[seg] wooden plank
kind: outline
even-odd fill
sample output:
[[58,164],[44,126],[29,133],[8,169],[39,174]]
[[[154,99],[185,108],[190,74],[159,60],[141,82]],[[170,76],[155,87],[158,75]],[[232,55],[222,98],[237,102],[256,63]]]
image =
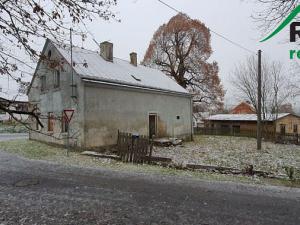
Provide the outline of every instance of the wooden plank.
[[82,155],[90,156],[94,157],[105,158],[111,159],[118,160],[121,158],[117,155],[112,155],[104,154],[92,151],[85,151],[80,154]]
[[148,156],[145,156],[143,157],[145,161],[149,161],[149,159],[154,162],[165,162],[169,163],[173,161],[171,160],[173,159],[164,157],[150,156],[152,157]]

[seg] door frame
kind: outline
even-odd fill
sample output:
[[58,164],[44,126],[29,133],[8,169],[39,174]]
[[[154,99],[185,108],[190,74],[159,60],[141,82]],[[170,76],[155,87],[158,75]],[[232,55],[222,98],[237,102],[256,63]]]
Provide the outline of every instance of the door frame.
[[158,113],[156,112],[149,112],[148,115],[148,132],[149,138],[151,138],[150,135],[150,116],[154,116],[155,118],[155,136],[157,136],[157,127]]

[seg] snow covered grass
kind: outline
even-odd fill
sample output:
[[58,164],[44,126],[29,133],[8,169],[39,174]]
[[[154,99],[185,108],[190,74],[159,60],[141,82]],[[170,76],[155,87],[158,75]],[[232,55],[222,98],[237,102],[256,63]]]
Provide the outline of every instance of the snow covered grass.
[[[28,140],[14,140],[12,141],[0,141],[0,150],[15,154],[27,158],[37,160],[43,160],[66,165],[67,166],[76,166],[86,168],[105,168],[116,171],[122,171],[140,173],[152,175],[181,176],[179,177],[190,177],[194,179],[206,180],[238,182],[244,183],[257,184],[285,186],[300,187],[300,182],[291,182],[287,180],[267,179],[256,177],[250,177],[239,175],[226,175],[214,173],[195,171],[178,170],[171,168],[167,168],[159,166],[124,163],[110,159],[105,159],[86,156],[82,155],[78,152],[70,152],[68,157],[66,154],[66,149]],[[179,150],[186,151],[187,146],[194,147],[195,157],[201,153],[197,154],[196,146],[203,145],[203,144],[208,145],[212,140],[207,137],[198,137],[194,143],[186,143],[184,147],[175,147]],[[169,151],[168,148],[164,148],[160,150]]]
[[261,152],[256,150],[256,139],[252,138],[219,136],[209,136],[199,135],[194,137],[194,142],[183,143],[183,146],[169,147],[154,147],[154,155],[159,156],[172,158],[175,163],[179,165],[192,164],[197,164],[230,167],[238,169],[243,169],[248,165],[253,165],[255,170],[260,170],[277,174],[286,174],[285,167],[291,167],[300,168],[300,146],[276,144],[268,142],[263,143]]
[[28,140],[13,140],[9,141],[1,141],[0,144],[0,149],[5,151],[8,152],[12,153],[31,159],[36,159],[41,160],[46,159],[50,157],[62,156],[63,152],[61,148],[57,148],[41,143]]

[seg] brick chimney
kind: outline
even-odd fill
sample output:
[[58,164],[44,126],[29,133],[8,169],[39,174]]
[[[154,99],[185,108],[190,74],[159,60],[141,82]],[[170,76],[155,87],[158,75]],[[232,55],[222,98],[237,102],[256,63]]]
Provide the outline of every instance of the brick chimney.
[[133,52],[131,53],[130,54],[130,64],[134,65],[132,66],[137,66],[137,53]]
[[107,41],[100,43],[100,54],[106,61],[113,62],[113,43],[111,43]]

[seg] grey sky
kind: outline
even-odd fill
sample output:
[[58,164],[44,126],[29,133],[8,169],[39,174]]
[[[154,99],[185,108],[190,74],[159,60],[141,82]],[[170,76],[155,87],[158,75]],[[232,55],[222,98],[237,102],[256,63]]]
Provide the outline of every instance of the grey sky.
[[[165,0],[165,1],[188,15],[192,18],[198,19],[204,23],[211,29],[224,35],[227,37],[256,52],[260,47],[263,52],[263,57],[268,56],[275,60],[279,60],[285,63],[287,70],[290,66],[288,50],[298,48],[285,41],[288,39],[288,30],[284,30],[280,35],[275,37],[266,43],[260,44],[259,40],[262,36],[253,20],[251,16],[259,7],[254,1],[228,0]],[[90,31],[94,36],[97,42],[108,40],[114,43],[114,55],[120,58],[129,59],[129,53],[136,50],[141,61],[154,32],[158,29],[158,27],[169,20],[176,13],[163,5],[156,0],[119,0],[117,8],[118,16],[122,21],[120,23],[113,21],[107,22],[99,20],[93,22],[87,26]],[[212,58],[219,63],[221,80],[227,92],[226,99],[226,104],[231,105],[238,100],[231,89],[229,76],[235,64],[251,54],[243,50],[212,34],[212,47],[214,52]],[[89,38],[83,45],[83,46],[89,49],[95,50],[99,47]],[[81,47],[82,42],[78,40],[74,42]]]

